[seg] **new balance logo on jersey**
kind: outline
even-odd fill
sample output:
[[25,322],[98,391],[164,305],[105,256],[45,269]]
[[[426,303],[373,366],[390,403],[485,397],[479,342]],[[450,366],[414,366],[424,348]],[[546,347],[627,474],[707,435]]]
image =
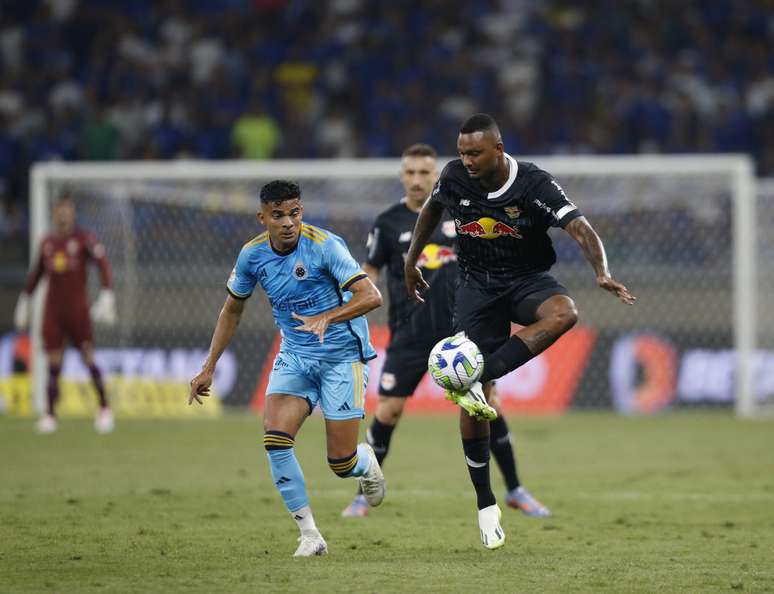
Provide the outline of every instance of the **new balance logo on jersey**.
[[468,199],[462,199],[459,201],[459,205],[462,206],[469,206],[470,204],[470,200]]
[[399,237],[399,242],[409,242],[411,239],[412,233],[411,231],[408,231],[401,233]]
[[291,481],[291,479],[285,476],[282,476],[274,483],[278,486],[286,483]]
[[554,180],[552,178],[551,183],[561,194],[569,203],[569,200],[566,195],[565,191],[563,189],[560,184],[559,184]]
[[339,410],[337,411],[347,411],[351,410],[351,407],[346,403],[345,403],[337,409]]

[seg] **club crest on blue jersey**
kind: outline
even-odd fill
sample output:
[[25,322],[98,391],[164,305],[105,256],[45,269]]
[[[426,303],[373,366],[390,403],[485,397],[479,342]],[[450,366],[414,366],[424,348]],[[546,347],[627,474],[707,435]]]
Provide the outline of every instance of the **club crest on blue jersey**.
[[307,278],[308,274],[307,270],[302,262],[297,262],[294,267],[293,275],[296,280],[304,280]]

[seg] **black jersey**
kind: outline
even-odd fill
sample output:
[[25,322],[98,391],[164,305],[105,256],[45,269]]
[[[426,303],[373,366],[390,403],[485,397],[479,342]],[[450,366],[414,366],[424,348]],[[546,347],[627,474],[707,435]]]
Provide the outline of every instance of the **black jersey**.
[[451,326],[450,317],[449,304],[454,280],[457,272],[455,246],[456,235],[454,221],[445,219],[434,231],[417,263],[430,287],[424,298],[425,304],[419,304],[407,294],[404,276],[404,263],[419,213],[410,210],[404,200],[378,215],[368,237],[368,252],[366,262],[378,269],[386,267],[389,298],[389,325],[392,333],[410,323],[419,332],[432,329],[439,326]]
[[503,287],[511,284],[515,276],[547,271],[556,262],[556,255],[547,232],[549,227],[562,227],[581,214],[552,176],[531,163],[517,161],[506,154],[510,167],[509,180],[496,192],[487,192],[478,181],[469,176],[460,159],[453,160],[445,167],[430,198],[443,205],[454,220],[457,236],[457,249],[460,271],[466,282],[488,287]]

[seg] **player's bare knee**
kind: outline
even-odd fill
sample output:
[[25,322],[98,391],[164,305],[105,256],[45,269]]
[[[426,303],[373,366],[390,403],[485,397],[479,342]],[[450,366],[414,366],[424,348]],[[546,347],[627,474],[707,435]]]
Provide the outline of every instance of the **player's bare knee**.
[[380,399],[375,416],[381,423],[389,425],[396,425],[400,419],[402,415],[406,399],[403,397],[390,397]]
[[578,311],[573,302],[568,305],[568,306],[558,311],[555,315],[555,323],[558,329],[563,333],[574,327],[578,320]]
[[541,321],[549,323],[553,333],[557,337],[570,329],[577,323],[578,317],[578,311],[573,300],[568,297],[558,296],[544,303],[538,313]]

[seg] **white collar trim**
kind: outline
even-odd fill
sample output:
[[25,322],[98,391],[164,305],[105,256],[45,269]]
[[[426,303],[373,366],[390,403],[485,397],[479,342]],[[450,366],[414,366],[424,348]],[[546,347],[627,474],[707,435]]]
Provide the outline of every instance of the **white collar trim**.
[[518,162],[508,154],[504,153],[505,157],[509,160],[510,168],[508,179],[502,187],[495,191],[487,194],[487,198],[490,200],[498,198],[504,194],[513,184],[518,174]]

